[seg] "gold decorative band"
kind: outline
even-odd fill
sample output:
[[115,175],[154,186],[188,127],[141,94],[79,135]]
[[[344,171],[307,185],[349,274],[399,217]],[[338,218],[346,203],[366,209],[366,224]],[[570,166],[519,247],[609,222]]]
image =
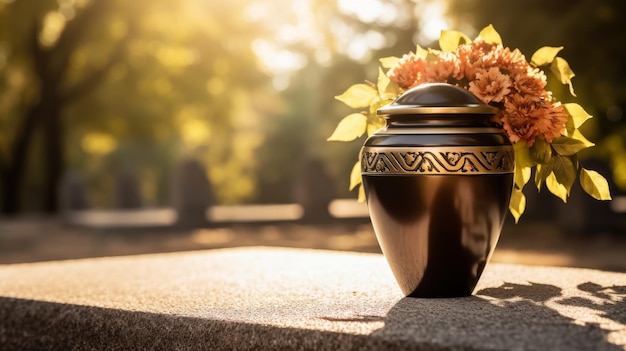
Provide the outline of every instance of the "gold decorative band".
[[363,175],[400,174],[429,174],[433,175],[452,174],[464,174],[468,175],[512,173],[514,169],[514,154],[513,147],[509,145],[501,146],[474,146],[417,147],[379,147],[365,146],[361,151],[361,167]]

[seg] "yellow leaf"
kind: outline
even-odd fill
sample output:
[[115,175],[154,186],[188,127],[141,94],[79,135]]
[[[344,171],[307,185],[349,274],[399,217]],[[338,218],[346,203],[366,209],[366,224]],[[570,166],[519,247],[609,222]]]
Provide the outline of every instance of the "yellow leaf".
[[537,138],[535,142],[531,148],[529,148],[529,153],[533,160],[537,163],[541,164],[545,164],[549,162],[552,156],[552,150],[549,143],[543,139]]
[[567,202],[567,198],[568,194],[567,189],[563,185],[558,182],[554,173],[551,173],[546,179],[546,186],[551,193],[558,197],[565,203]]
[[575,156],[565,157],[567,156],[556,155],[554,158],[553,173],[560,184],[564,186],[566,190],[568,195],[576,179],[578,168],[578,164],[577,160]]
[[538,191],[540,191],[543,183],[546,179],[552,172],[553,170],[553,166],[554,162],[549,162],[551,163],[536,166],[535,177],[535,184],[536,186]]
[[369,107],[369,113],[372,115],[376,115],[378,109],[389,104],[393,102],[395,100],[392,98],[384,98],[376,97],[371,103]]
[[340,121],[332,135],[326,140],[331,141],[351,141],[363,135],[366,131],[367,121],[367,117],[360,113],[354,113],[345,117]]
[[544,46],[536,51],[531,58],[531,65],[538,67],[548,65],[552,63],[556,57],[556,56],[563,48],[563,46],[557,47]]
[[377,87],[379,96],[384,99],[392,99],[396,97],[400,94],[400,89],[397,83],[393,81],[383,72],[382,68],[379,67],[379,73],[377,83]]
[[531,168],[529,167],[521,167],[517,165],[516,166],[514,172],[515,185],[520,189],[524,189],[523,188],[528,182],[531,176]]
[[369,114],[367,117],[367,135],[369,136],[386,125],[386,120],[383,118],[375,114]]
[[369,85],[361,83],[353,85],[347,89],[343,94],[334,97],[338,100],[353,108],[359,108],[368,107],[373,99],[377,97],[377,90],[373,87]]
[[429,53],[429,50],[425,49],[418,45],[417,44],[415,55],[419,58],[426,59]]
[[576,129],[583,125],[588,119],[593,117],[585,111],[583,107],[576,103],[566,103],[562,105],[568,113],[570,117],[568,120],[568,124],[570,124]]
[[516,167],[532,167],[536,165],[536,163],[530,155],[529,150],[526,143],[521,140],[513,145],[514,149]]
[[366,195],[363,184],[361,183],[359,187],[358,194],[358,202],[365,202],[366,200]]
[[387,57],[379,59],[380,63],[381,63],[382,67],[388,69],[392,67],[398,62],[400,58],[393,56],[389,56],[391,57]]
[[554,139],[551,145],[554,149],[559,155],[568,156],[573,155],[584,149],[589,147],[582,141],[577,139],[564,136],[559,137]]
[[575,139],[580,141],[587,147],[591,147],[595,145],[595,144],[591,142],[587,139],[585,137],[578,129],[574,129],[572,132],[568,131],[566,134],[567,137]]
[[477,39],[482,39],[484,42],[492,44],[502,45],[502,41],[501,37],[494,27],[491,24],[481,30]]
[[362,181],[361,176],[361,162],[357,161],[355,165],[353,167],[350,176],[350,181],[349,190],[353,190],[357,185],[361,184]]
[[469,43],[472,41],[466,35],[460,32],[451,30],[442,30],[440,35],[439,44],[442,51],[446,51],[450,52],[455,50],[459,45]]
[[515,223],[518,223],[519,219],[525,211],[526,203],[526,198],[522,191],[519,189],[514,188],[511,197],[509,205],[509,210],[515,219]]
[[556,75],[557,79],[563,84],[568,84],[571,95],[575,97],[576,95],[574,92],[573,85],[571,80],[575,75],[566,60],[560,57],[556,57],[552,63],[551,68],[552,72]]
[[612,200],[609,187],[607,180],[601,175],[597,172],[592,170],[588,170],[583,168],[580,175],[580,182],[583,189],[591,196],[598,200]]

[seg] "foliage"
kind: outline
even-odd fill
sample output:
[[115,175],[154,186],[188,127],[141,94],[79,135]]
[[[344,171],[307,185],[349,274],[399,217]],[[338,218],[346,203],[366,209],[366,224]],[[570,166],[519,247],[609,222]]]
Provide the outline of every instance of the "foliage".
[[[81,171],[96,194],[95,205],[108,206],[112,176],[119,168],[132,167],[148,184],[145,190],[151,204],[160,205],[167,203],[168,176],[182,158],[191,156],[202,160],[222,202],[233,202],[252,197],[254,190],[254,167],[252,151],[263,141],[257,127],[264,115],[273,113],[273,107],[266,104],[276,94],[265,89],[267,77],[257,66],[257,59],[249,45],[260,30],[239,17],[249,3],[237,0],[224,3],[195,0],[179,2],[165,0],[132,2],[115,0],[86,1],[19,0],[0,4],[0,176],[3,212],[27,210],[55,212],[57,201],[55,196],[62,173],[68,169]],[[29,207],[17,203],[27,198],[28,187],[34,189],[35,202]]]
[[[544,183],[549,191],[566,202],[579,171],[582,188],[596,199],[608,201],[611,197],[606,179],[596,172],[584,169],[579,165],[577,153],[593,145],[579,132],[579,127],[591,117],[581,106],[575,103],[562,104],[552,98],[552,93],[546,90],[546,76],[538,67],[548,66],[558,81],[569,86],[570,93],[575,96],[571,79],[575,76],[566,60],[557,56],[563,47],[543,47],[536,51],[528,63],[519,51],[503,47],[499,33],[490,25],[482,30],[473,42],[463,33],[455,31],[442,31],[440,39],[441,50],[417,48],[415,53],[411,52],[400,58],[386,58],[380,61],[388,69],[387,74],[380,70],[377,84],[370,83],[353,85],[336,98],[352,108],[370,108],[360,114],[353,113],[343,118],[328,141],[352,141],[366,133],[369,135],[381,126],[381,119],[376,116],[376,110],[412,87],[429,82],[445,82],[457,85],[470,91],[485,103],[497,107],[499,112],[494,116],[494,123],[502,127],[515,147],[515,182],[509,210],[517,221],[524,212],[526,200],[522,190],[529,181],[534,167],[534,183],[539,191]],[[358,161],[351,173],[351,189],[360,183],[360,176],[354,171],[358,166]]]
[[[557,47],[564,45],[563,53],[571,67],[578,73],[576,77],[576,101],[595,117],[581,128],[589,138],[596,142],[596,146],[581,153],[580,161],[599,162],[611,167],[610,183],[615,185],[618,191],[626,191],[626,148],[622,146],[626,136],[626,66],[622,63],[626,57],[626,46],[622,45],[623,39],[622,30],[626,15],[626,2],[610,0],[584,1],[554,0],[549,2],[538,0],[518,1],[482,0],[448,0],[448,16],[457,26],[464,25],[467,31],[482,27],[487,23],[493,23],[507,40],[507,44],[520,48],[524,52],[532,52],[535,47],[536,38],[540,38],[543,43]],[[566,89],[562,89],[556,81],[551,87],[554,93],[567,99]]]

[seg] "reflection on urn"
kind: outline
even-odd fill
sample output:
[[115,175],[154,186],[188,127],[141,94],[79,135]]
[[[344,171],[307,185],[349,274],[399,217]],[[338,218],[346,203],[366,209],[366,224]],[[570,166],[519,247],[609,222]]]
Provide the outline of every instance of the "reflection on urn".
[[435,297],[464,296],[471,294],[497,242],[508,202],[508,196],[500,196],[500,192],[508,187],[513,175],[497,175],[476,177],[440,176],[404,177],[398,176],[392,181],[383,176],[365,176],[364,181],[368,190],[368,203],[370,214],[380,245],[401,288],[406,296]]

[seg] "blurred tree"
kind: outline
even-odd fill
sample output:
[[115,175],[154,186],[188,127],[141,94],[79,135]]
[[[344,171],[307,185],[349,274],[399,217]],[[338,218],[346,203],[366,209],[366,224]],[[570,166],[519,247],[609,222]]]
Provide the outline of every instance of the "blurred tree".
[[[58,206],[57,189],[63,170],[68,166],[89,171],[96,177],[111,176],[107,165],[131,164],[135,167],[158,163],[157,172],[166,172],[179,154],[195,154],[213,166],[208,172],[218,173],[213,180],[223,198],[246,198],[253,190],[235,191],[251,181],[249,156],[240,153],[252,149],[262,140],[249,134],[266,110],[250,108],[256,102],[248,97],[263,87],[267,77],[257,69],[256,58],[250,49],[251,39],[260,31],[240,17],[247,5],[246,1],[212,2],[193,0],[183,2],[159,1],[18,0],[0,2],[0,187],[2,212],[9,214],[23,210],[19,200],[24,197],[24,183],[34,184],[42,191],[36,209],[54,213]],[[219,174],[220,164],[230,164],[227,174]],[[154,172],[143,172],[147,179],[155,179]],[[247,156],[246,162],[230,162]]]
[[[340,196],[348,196],[348,175],[355,161],[359,147],[358,143],[327,143],[326,139],[340,119],[352,111],[334,98],[355,82],[376,79],[379,65],[378,58],[415,49],[417,25],[414,2],[405,0],[380,1],[376,0],[359,1],[339,0],[295,1],[289,4],[268,0],[256,0],[252,7],[252,19],[274,36],[259,36],[254,47],[265,65],[266,71],[273,76],[274,87],[280,91],[285,102],[283,111],[280,116],[264,126],[268,141],[258,150],[259,170],[259,187],[257,201],[288,202],[294,201],[293,192],[300,170],[312,160],[321,159],[325,161],[325,170],[337,182],[329,185]],[[267,14],[272,14],[275,20],[267,21]]]

